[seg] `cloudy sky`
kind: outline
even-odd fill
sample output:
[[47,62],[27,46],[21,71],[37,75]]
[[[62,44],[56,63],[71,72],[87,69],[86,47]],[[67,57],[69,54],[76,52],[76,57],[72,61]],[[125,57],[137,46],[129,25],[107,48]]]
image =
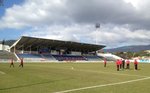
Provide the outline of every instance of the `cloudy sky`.
[[[45,38],[63,40],[81,42],[85,43],[98,44],[102,44],[107,46],[107,48],[113,48],[122,46],[133,45],[145,45],[150,44],[150,0],[4,0],[3,5],[4,6],[0,6],[0,40],[5,39],[5,40],[12,39],[17,39],[21,36],[28,36]],[[95,23],[100,23],[100,28],[95,28]]]

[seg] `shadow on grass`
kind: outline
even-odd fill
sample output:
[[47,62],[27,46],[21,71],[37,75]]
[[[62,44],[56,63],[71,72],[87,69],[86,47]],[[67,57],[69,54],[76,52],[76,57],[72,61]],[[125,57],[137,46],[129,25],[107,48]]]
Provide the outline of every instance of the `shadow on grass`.
[[69,78],[65,79],[62,79],[50,81],[45,82],[33,83],[34,84],[21,85],[12,87],[4,88],[0,88],[0,90],[4,90],[13,89],[17,88],[28,87],[36,85],[44,84],[57,82],[59,81],[68,80],[72,79],[73,78]]

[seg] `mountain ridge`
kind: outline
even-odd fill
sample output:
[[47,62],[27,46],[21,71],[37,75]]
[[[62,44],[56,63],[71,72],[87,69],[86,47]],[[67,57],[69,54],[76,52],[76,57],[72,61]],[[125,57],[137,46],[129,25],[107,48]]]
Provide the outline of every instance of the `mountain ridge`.
[[150,44],[148,45],[138,45],[124,46],[116,48],[108,49],[104,49],[104,52],[137,52],[145,50],[150,50]]

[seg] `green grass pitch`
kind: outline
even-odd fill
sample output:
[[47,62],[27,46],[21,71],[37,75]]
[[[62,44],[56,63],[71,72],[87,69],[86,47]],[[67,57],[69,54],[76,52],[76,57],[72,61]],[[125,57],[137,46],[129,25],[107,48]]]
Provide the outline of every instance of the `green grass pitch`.
[[[14,68],[9,68],[10,64],[4,63],[0,63],[0,93],[57,93],[109,93],[149,93],[150,91],[150,64],[139,64],[139,70],[137,71],[136,72],[133,68],[133,63],[131,63],[131,68],[130,70],[126,70],[116,71],[116,67],[115,63],[108,63],[106,68],[103,67],[103,63],[94,63],[90,62],[92,63],[26,63],[24,64],[24,68],[19,68],[17,63],[16,63]],[[67,92],[66,90],[72,90]],[[147,78],[149,79],[144,79]]]

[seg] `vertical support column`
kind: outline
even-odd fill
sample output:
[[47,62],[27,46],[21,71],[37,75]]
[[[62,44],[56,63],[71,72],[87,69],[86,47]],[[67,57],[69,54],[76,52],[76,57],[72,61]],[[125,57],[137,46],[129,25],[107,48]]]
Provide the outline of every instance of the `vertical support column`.
[[59,48],[58,53],[59,51],[59,55],[61,55],[61,52]]
[[39,50],[37,45],[37,54],[39,53],[38,49]]
[[97,51],[95,51],[95,55],[97,55]]
[[23,55],[24,51],[24,44],[22,47],[22,51],[21,51]]
[[51,55],[51,45],[49,48],[49,52]]
[[33,46],[30,46],[30,55],[32,51],[31,47]]

